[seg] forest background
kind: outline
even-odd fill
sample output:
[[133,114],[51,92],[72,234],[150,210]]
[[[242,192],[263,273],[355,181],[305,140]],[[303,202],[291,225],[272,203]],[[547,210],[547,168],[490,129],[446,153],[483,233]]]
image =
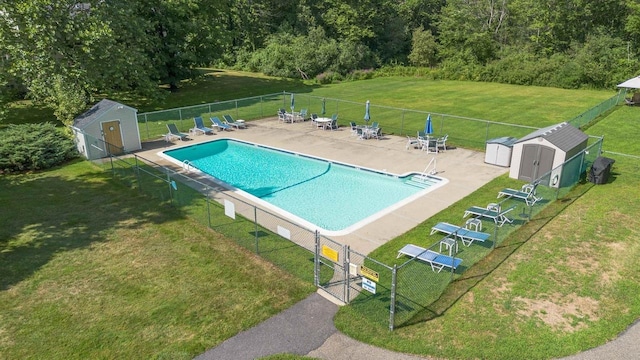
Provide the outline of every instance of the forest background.
[[6,114],[7,105],[16,100],[27,99],[52,109],[59,120],[67,124],[98,97],[120,98],[133,96],[157,100],[169,91],[179,91],[181,81],[198,77],[197,67],[232,68],[324,83],[392,75],[414,75],[435,79],[468,80],[568,88],[610,88],[638,73],[640,49],[640,2],[618,0],[219,0],[94,0],[81,3],[68,0],[0,0],[0,121]]

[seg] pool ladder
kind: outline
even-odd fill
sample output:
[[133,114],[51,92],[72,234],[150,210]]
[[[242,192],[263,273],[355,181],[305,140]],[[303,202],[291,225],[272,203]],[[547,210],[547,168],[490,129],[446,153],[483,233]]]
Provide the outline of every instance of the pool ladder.
[[412,176],[407,182],[409,184],[423,188],[426,188],[440,181],[428,176],[430,175],[434,175],[438,172],[436,170],[437,162],[434,156],[421,174]]
[[182,163],[182,168],[187,172],[191,172],[192,167],[193,169],[193,164],[188,160],[184,160]]

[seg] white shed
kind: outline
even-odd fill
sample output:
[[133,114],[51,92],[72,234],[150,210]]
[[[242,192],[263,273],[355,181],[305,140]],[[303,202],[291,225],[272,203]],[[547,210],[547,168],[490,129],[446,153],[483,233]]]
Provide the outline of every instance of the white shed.
[[[533,181],[559,166],[566,161],[586,148],[588,141],[588,136],[578,129],[566,122],[540,129],[531,133],[515,142],[512,149],[512,155],[509,177],[529,182]],[[558,186],[557,180],[554,181],[555,176],[550,176],[550,186]],[[559,167],[556,171],[559,178],[562,171]]]
[[103,99],[81,115],[75,118],[72,126],[78,150],[85,157],[90,160],[141,149],[141,143],[137,119],[137,110],[133,108],[108,99]]

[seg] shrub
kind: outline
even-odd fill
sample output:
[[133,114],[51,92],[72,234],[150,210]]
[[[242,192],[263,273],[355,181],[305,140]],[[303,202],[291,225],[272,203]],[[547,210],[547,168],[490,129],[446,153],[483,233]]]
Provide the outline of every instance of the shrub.
[[51,123],[31,124],[10,125],[0,132],[0,174],[26,171],[41,170],[53,167],[78,156],[74,142],[65,134]]

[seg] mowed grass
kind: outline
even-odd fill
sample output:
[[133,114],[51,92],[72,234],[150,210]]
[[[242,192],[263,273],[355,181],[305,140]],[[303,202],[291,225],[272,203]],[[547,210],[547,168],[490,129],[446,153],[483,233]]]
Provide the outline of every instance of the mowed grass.
[[[640,163],[621,156],[616,163],[611,183],[605,185],[581,184],[565,198],[546,209],[482,260],[460,275],[437,302],[406,325],[391,332],[369,321],[351,307],[341,308],[336,318],[338,328],[350,336],[365,342],[397,351],[454,359],[547,359],[569,355],[595,347],[613,339],[640,316],[640,300],[636,295],[640,290],[640,278],[635,265],[640,254],[640,219],[637,208],[637,196],[640,185]],[[390,254],[405,243],[424,243],[424,227],[421,231],[413,230],[381,247],[373,255]],[[470,203],[487,193],[496,193],[500,178],[461,201]],[[436,217],[459,215],[458,203]]]
[[12,359],[33,358],[63,359],[116,358],[192,358],[235,334],[268,318],[307,296],[314,288],[236,245],[231,241],[199,224],[172,207],[158,205],[157,201],[140,196],[138,192],[126,188],[88,162],[77,162],[44,173],[0,177],[0,216],[3,220],[0,235],[0,358]]
[[[0,195],[2,219],[11,219],[9,230],[1,229],[0,271],[3,279],[0,295],[0,354],[9,348],[11,357],[52,357],[49,348],[67,357],[141,357],[188,358],[301,299],[311,289],[288,277],[282,295],[272,277],[263,274],[265,268],[285,275],[174,209],[129,202],[136,195],[105,180],[105,175],[77,164],[54,172],[20,177],[7,177]],[[335,320],[338,327],[352,337],[393,350],[449,358],[523,359],[551,358],[581,351],[612,339],[639,316],[638,282],[634,262],[638,255],[637,232],[639,214],[635,208],[640,170],[635,161],[616,157],[614,182],[599,186],[584,184],[501,244],[482,261],[465,270],[431,308],[392,332],[349,307],[342,308]],[[303,84],[296,90],[312,95],[407,108],[541,127],[572,118],[614,94],[606,91],[578,91],[463,82],[434,82],[413,78],[387,78],[319,87]],[[491,197],[507,182],[502,177],[437,215],[438,219],[461,218],[460,210]],[[398,248],[407,243],[422,243],[433,219],[375,251],[374,258],[393,262]],[[617,143],[616,134],[634,137],[635,128],[619,132],[606,124],[620,112],[640,109],[621,107],[587,131],[597,136],[606,132],[605,150]],[[178,107],[209,99],[228,99],[212,81],[198,97],[190,97],[203,83],[184,87]],[[261,94],[259,86],[277,84],[279,80],[254,80],[250,74],[221,72],[215,74],[230,83],[241,82],[248,94]],[[60,191],[63,195],[51,196],[51,183],[35,188],[28,185],[51,176],[74,184]],[[242,262],[242,275],[231,279],[223,277],[238,270],[224,264]],[[242,318],[251,306],[257,306],[256,317]],[[23,207],[23,198],[38,204],[32,208]],[[203,297],[220,293],[226,296],[207,300]],[[154,258],[167,267],[148,264]],[[630,146],[620,145],[619,152],[629,152]],[[626,123],[628,115],[620,115],[620,123]],[[84,202],[88,204],[76,211],[72,208]],[[195,264],[211,271],[196,271]],[[189,306],[172,300],[176,296]]]

